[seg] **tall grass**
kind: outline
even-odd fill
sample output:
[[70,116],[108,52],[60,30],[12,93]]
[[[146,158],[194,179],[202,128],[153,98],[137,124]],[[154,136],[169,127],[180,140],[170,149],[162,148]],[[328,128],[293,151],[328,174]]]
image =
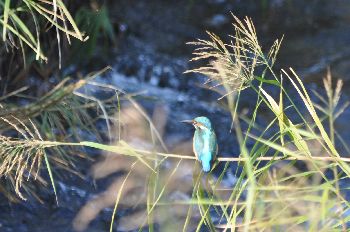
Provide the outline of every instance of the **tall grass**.
[[1,57],[0,61],[2,68],[1,70],[2,82],[0,86],[0,94],[5,95],[9,92],[21,87],[29,74],[41,77],[42,79],[46,79],[57,73],[66,65],[79,64],[82,60],[86,61],[93,55],[97,44],[103,35],[105,39],[114,40],[113,28],[109,19],[107,6],[102,6],[95,2],[91,5],[90,2],[68,2],[60,0],[49,1],[45,0],[36,1],[30,0],[0,0],[0,28],[1,40],[0,51]]
[[[97,111],[109,106],[110,99],[99,102],[89,99],[80,96],[76,91],[85,85],[95,77],[108,69],[108,68],[92,74],[83,79],[74,83],[69,83],[69,78],[65,79],[45,95],[38,99],[34,100],[29,104],[22,106],[10,105],[6,99],[18,93],[12,93],[4,97],[0,102],[0,169],[1,185],[6,187],[0,188],[11,199],[16,200],[16,194],[22,201],[26,199],[25,195],[33,195],[38,198],[32,190],[33,183],[32,179],[45,186],[48,185],[40,173],[43,162],[48,174],[53,189],[56,194],[52,165],[62,168],[66,171],[75,172],[74,168],[74,161],[78,156],[71,156],[77,150],[67,149],[62,149],[54,145],[44,144],[48,141],[56,141],[53,143],[58,143],[58,141],[81,140],[81,131],[88,133],[94,133],[98,142],[100,134],[95,126],[95,122],[101,115]],[[96,111],[95,116],[91,115],[90,110]]]
[[[42,140],[36,129],[31,137],[25,136],[15,141],[9,137],[1,137],[0,146],[7,146],[4,154],[16,154],[16,160],[22,160],[26,157],[34,157],[31,161],[22,163],[17,166],[27,168],[41,163],[31,153],[65,146],[72,147],[79,146],[90,147],[112,153],[116,156],[127,156],[133,161],[127,174],[116,190],[114,208],[110,231],[124,197],[132,187],[128,186],[129,179],[133,179],[132,174],[137,173],[145,178],[146,197],[141,199],[145,205],[145,215],[137,226],[141,228],[147,225],[150,231],[156,230],[153,224],[160,221],[165,205],[170,212],[180,206],[185,207],[186,211],[181,211],[182,223],[176,225],[177,230],[187,231],[191,229],[199,231],[205,228],[211,231],[220,230],[245,231],[343,231],[347,230],[349,219],[349,204],[346,199],[347,189],[341,184],[348,181],[350,172],[349,159],[338,152],[335,140],[341,140],[334,126],[334,122],[348,105],[338,106],[342,85],[340,81],[333,89],[330,73],[325,80],[326,98],[320,93],[316,93],[323,105],[314,103],[301,79],[292,68],[276,72],[274,67],[282,39],[275,41],[270,49],[265,52],[260,46],[252,20],[248,18],[241,20],[234,16],[234,26],[235,32],[229,45],[212,33],[208,33],[210,40],[198,40],[190,44],[197,46],[192,61],[202,60],[207,64],[189,71],[203,74],[208,77],[207,85],[214,90],[223,93],[219,100],[224,101],[231,113],[234,130],[240,147],[240,154],[232,154],[232,157],[222,158],[219,154],[218,162],[226,162],[218,177],[211,174],[205,175],[197,168],[193,168],[193,177],[190,197],[179,200],[171,201],[169,197],[170,183],[183,179],[179,178],[186,161],[194,161],[196,157],[139,148],[120,139],[113,146],[90,141],[71,142],[51,140]],[[239,116],[241,96],[245,94],[248,88],[254,93],[256,105],[250,110],[251,114],[249,120],[242,120]],[[227,187],[224,182],[225,177],[231,172],[228,165],[234,161],[242,165],[242,171],[236,173],[236,181],[234,186]],[[15,123],[2,119],[11,127],[19,132],[24,131],[30,132],[20,119]],[[25,173],[6,164],[3,175],[9,175],[11,169],[17,174],[12,178],[19,181]],[[161,143],[161,137],[155,131],[152,121],[148,120],[152,133],[152,143]],[[265,125],[258,125],[257,118],[263,113],[270,116],[270,121]],[[164,170],[167,162],[173,163],[170,170]],[[242,123],[246,123],[246,130],[242,131]],[[131,97],[126,95],[128,101],[134,102]],[[260,131],[252,129],[264,126]]]
[[[236,34],[231,37],[236,41],[226,45],[217,37],[209,32],[210,40],[199,40],[191,44],[198,46],[195,52],[195,57],[191,60],[209,60],[208,66],[201,67],[190,71],[204,74],[208,76],[210,82],[214,81],[218,83],[211,88],[215,88],[218,84],[224,86],[228,107],[231,111],[237,137],[245,163],[244,169],[238,178],[243,180],[240,185],[236,186],[227,203],[235,199],[233,206],[224,205],[230,216],[225,218],[227,223],[224,229],[242,227],[244,231],[266,229],[270,230],[279,229],[286,230],[291,228],[302,230],[318,230],[326,225],[333,229],[340,229],[339,225],[346,227],[346,221],[343,214],[347,209],[348,205],[343,196],[346,191],[339,188],[339,180],[345,181],[349,175],[349,165],[342,159],[335,146],[334,115],[339,115],[347,105],[336,111],[341,91],[341,82],[338,82],[336,89],[332,89],[330,73],[324,83],[328,99],[322,99],[328,110],[318,106],[312,102],[309,94],[299,77],[293,69],[282,70],[282,75],[277,75],[273,68],[282,41],[277,39],[265,56],[259,44],[254,26],[250,19],[246,18],[242,21],[234,16],[235,21],[234,26]],[[257,98],[253,116],[249,123],[247,132],[242,133],[236,111],[238,108],[240,95],[244,94],[244,88],[250,88],[255,91]],[[252,135],[251,128],[255,125],[255,120],[264,105],[275,115],[260,135]],[[276,159],[291,159],[307,161],[307,168],[299,170],[296,162],[276,161]],[[269,85],[280,90],[279,100],[275,100],[264,88]],[[324,113],[329,120],[329,130],[324,129],[324,117],[320,117],[316,107]],[[268,163],[263,165],[260,161],[263,157],[267,158],[268,154],[273,154]],[[255,140],[254,146],[248,150],[246,144],[249,139]],[[284,87],[283,79],[289,81],[288,85],[294,87],[292,91]],[[292,100],[296,97],[294,92],[302,101],[303,105],[298,105]],[[246,195],[243,205],[239,206],[237,202],[241,200],[243,191]],[[291,186],[296,185],[288,191],[279,190],[281,186]],[[343,213],[335,216],[331,209],[335,207]],[[295,122],[287,115],[294,114],[299,116]],[[333,170],[334,175],[330,178],[325,174],[329,170]],[[266,196],[277,197],[271,204]],[[326,210],[324,208],[330,201],[332,206]],[[323,212],[323,216],[315,212],[315,208]],[[238,225],[237,221],[240,216],[244,221]],[[289,175],[288,171],[294,169],[295,175]],[[293,195],[292,199],[286,200],[289,193]],[[273,136],[267,137],[267,133],[272,131]],[[305,208],[304,213],[299,212],[299,208]],[[327,197],[321,197],[327,191]],[[315,152],[314,147],[320,147]],[[305,200],[306,195],[310,200]],[[305,187],[308,191],[304,192]]]
[[[82,33],[78,28],[73,18],[65,5],[61,0],[47,1],[38,1],[26,0],[20,1],[2,0],[0,3],[0,9],[2,12],[0,19],[2,34],[2,40],[11,46],[17,47],[16,43],[18,41],[24,57],[25,59],[25,47],[29,47],[36,55],[36,59],[47,60],[42,48],[42,44],[40,41],[42,19],[47,23],[48,23],[56,29],[56,33],[58,44],[58,53],[61,59],[60,41],[61,37],[60,32],[63,32],[69,41],[71,36],[82,41],[86,39]],[[29,17],[23,17],[26,13]]]

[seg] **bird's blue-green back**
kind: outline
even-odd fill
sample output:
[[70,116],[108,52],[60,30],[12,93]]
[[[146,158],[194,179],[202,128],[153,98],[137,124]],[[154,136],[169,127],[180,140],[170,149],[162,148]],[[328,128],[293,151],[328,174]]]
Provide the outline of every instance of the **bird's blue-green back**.
[[205,172],[211,171],[210,170],[211,161],[214,160],[217,153],[218,148],[216,135],[211,125],[211,123],[209,119],[205,117],[198,117],[194,119],[194,121],[199,123],[204,126],[197,126],[195,125],[196,130],[195,131],[193,141],[193,148],[194,152],[199,160],[201,161],[203,170]]

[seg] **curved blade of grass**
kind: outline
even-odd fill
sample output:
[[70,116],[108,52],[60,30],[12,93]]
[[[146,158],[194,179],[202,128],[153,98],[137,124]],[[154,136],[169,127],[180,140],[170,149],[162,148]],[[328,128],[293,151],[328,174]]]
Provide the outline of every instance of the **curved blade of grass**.
[[72,36],[82,41],[84,40],[80,32],[78,33],[75,31],[68,30],[64,27],[63,27],[56,22],[50,17],[54,15],[53,11],[51,15],[49,15],[42,10],[38,5],[37,3],[30,1],[26,0],[22,0],[24,1],[31,5],[36,11],[48,21],[54,25],[56,27],[63,32]]
[[[193,188],[191,198],[192,201],[196,201],[195,197],[196,195],[196,191],[200,183],[201,177],[201,173],[198,173],[198,168],[199,170],[198,163],[197,161],[195,164],[193,175]],[[187,227],[190,222],[192,212],[193,208],[193,207],[190,203],[189,208],[186,217],[184,225],[182,229],[183,232],[187,231],[186,229]]]
[[83,40],[83,37],[75,22],[73,18],[67,9],[65,5],[61,0],[57,0],[57,2],[60,7],[64,13],[68,20],[72,26],[74,30],[77,35],[77,37],[79,40]]
[[161,198],[162,197],[164,193],[166,188],[170,182],[173,175],[174,175],[178,168],[182,160],[181,158],[177,163],[177,164],[173,170],[172,171],[170,175],[167,179],[157,198],[154,202],[151,208],[149,209],[148,214],[150,214],[158,203]]
[[[7,28],[16,35],[19,39],[27,44],[33,51],[37,52],[37,48],[36,50],[35,45],[31,44],[27,39],[14,28],[8,24],[5,24],[4,20],[0,19],[0,21],[3,25],[4,29],[5,27]],[[47,56],[46,58],[40,51],[39,55],[42,60],[46,61],[47,60]]]
[[110,228],[110,232],[114,231],[113,230],[113,225],[115,217],[117,210],[118,205],[122,194],[123,189],[127,180],[132,172],[137,162],[137,161],[132,164],[130,169],[128,173],[124,179],[120,188],[118,192],[117,197],[113,211],[111,221]]
[[6,39],[6,32],[8,25],[9,14],[10,8],[10,0],[5,0],[4,8],[3,19],[3,40],[5,43]]
[[56,202],[58,206],[58,200],[57,193],[54,180],[50,164],[46,153],[44,153],[44,158],[45,162],[48,172],[51,184],[54,191]]
[[281,84],[276,80],[268,80],[261,77],[256,76],[255,79],[256,79],[261,82],[273,85],[280,87],[281,87]]
[[136,152],[137,151],[128,145],[128,144],[121,140],[120,143],[119,141],[120,146],[110,145],[106,145],[94,142],[90,142],[86,141],[80,142],[81,145],[90,147],[102,150],[125,155],[132,156],[136,157],[151,170],[154,172],[156,172],[142,157],[142,155],[140,155]]
[[37,45],[37,44],[33,35],[28,28],[24,22],[15,14],[11,12],[10,15],[11,17],[14,21],[24,33],[24,34],[28,36],[28,37],[31,41],[34,44],[32,45]]
[[260,87],[261,91],[267,99],[270,104],[272,110],[278,119],[280,127],[281,135],[283,135],[284,128],[288,129],[289,133],[288,133],[291,137],[293,139],[294,143],[301,152],[305,152],[307,155],[311,155],[310,151],[307,144],[299,133],[297,129],[292,122],[288,119],[284,113],[283,108],[283,106],[277,104],[273,98],[261,88]]
[[[292,68],[290,68],[291,71],[294,76],[298,82],[301,88],[302,89],[300,89],[286,71],[282,70],[290,80],[294,87],[297,91],[299,95],[302,99],[306,107],[318,128],[320,132],[322,137],[330,150],[332,155],[338,158],[340,157],[340,156],[334,145],[328,135],[322,124],[320,119],[317,114],[312,102],[302,82],[298,76]],[[350,167],[344,162],[338,159],[337,160],[338,164],[347,175],[350,176]]]

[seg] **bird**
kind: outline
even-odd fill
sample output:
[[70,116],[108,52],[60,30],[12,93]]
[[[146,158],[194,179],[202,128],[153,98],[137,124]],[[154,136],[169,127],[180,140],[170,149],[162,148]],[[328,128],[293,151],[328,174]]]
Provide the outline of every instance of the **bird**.
[[210,120],[207,117],[202,116],[194,118],[193,120],[184,120],[181,122],[192,124],[195,128],[193,139],[193,150],[195,154],[197,159],[201,162],[202,166],[202,170],[205,172],[209,172],[211,169],[211,163],[215,158],[218,152],[218,148],[217,139],[216,135]]

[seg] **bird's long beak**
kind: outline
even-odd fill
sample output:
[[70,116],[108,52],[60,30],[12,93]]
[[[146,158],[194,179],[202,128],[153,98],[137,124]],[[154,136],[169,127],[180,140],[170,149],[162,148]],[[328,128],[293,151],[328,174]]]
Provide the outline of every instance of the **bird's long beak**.
[[186,123],[193,124],[194,121],[192,120],[184,120],[180,122]]

